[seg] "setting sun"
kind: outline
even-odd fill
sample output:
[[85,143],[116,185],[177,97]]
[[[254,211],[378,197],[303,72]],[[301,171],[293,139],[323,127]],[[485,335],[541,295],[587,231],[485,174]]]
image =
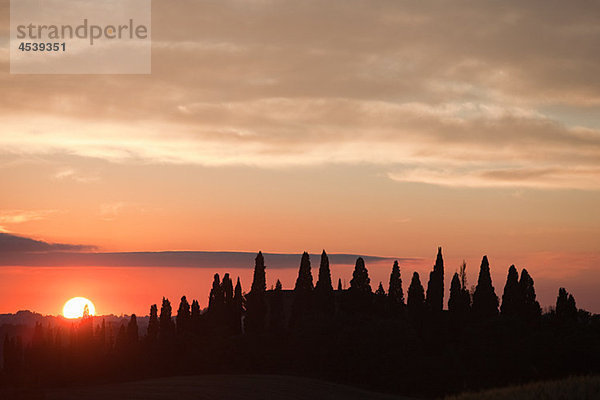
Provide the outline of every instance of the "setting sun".
[[74,297],[66,302],[63,308],[63,316],[70,319],[74,318],[78,318],[83,317],[86,306],[87,306],[90,316],[95,315],[95,306],[90,300],[83,297]]

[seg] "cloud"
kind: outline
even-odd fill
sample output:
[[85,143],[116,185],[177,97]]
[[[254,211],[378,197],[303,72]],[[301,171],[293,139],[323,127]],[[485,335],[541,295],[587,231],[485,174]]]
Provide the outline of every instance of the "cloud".
[[9,256],[10,254],[33,253],[63,252],[66,251],[87,251],[95,249],[95,246],[54,243],[50,243],[43,241],[15,235],[7,233],[0,233],[0,252],[5,256]]
[[59,181],[66,180],[72,180],[76,182],[83,183],[87,183],[96,181],[100,178],[96,175],[84,174],[73,168],[67,167],[69,168],[62,168],[56,171],[52,176],[52,178]]
[[600,188],[600,168],[576,169],[543,168],[517,169],[482,170],[456,172],[451,169],[431,169],[418,167],[413,169],[408,168],[402,171],[387,174],[391,179],[400,182],[423,183],[445,186],[458,187],[532,187],[549,189],[564,188],[587,190]]
[[[153,72],[151,76],[98,76],[56,77],[0,75],[0,83],[7,91],[0,101],[0,120],[6,133],[0,137],[0,153],[30,155],[71,154],[128,163],[175,163],[211,166],[248,165],[271,168],[325,164],[374,164],[397,180],[478,187],[495,186],[600,190],[595,174],[600,165],[600,119],[594,111],[600,104],[600,54],[600,29],[594,17],[600,6],[573,7],[563,2],[484,2],[460,0],[452,7],[436,1],[410,2],[383,1],[374,6],[369,0],[286,2],[228,0],[216,3],[195,2],[156,3],[153,22]],[[58,179],[72,179],[79,175],[64,170]]]
[[7,224],[11,225],[46,219],[49,216],[59,211],[57,210],[0,210],[0,232],[8,232],[8,229],[3,225]]

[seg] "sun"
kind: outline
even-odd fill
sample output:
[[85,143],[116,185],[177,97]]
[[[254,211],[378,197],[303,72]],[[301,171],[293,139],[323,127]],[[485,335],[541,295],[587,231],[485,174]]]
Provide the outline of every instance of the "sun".
[[82,297],[74,297],[66,302],[63,308],[63,317],[71,319],[83,317],[87,305],[87,310],[90,316],[95,315],[95,307],[93,303],[89,299]]

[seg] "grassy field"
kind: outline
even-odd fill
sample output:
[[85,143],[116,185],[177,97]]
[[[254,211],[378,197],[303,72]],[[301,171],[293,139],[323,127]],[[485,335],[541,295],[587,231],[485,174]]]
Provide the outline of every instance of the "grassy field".
[[312,379],[284,376],[254,375],[238,375],[234,376],[218,375],[206,375],[204,376],[192,376],[174,377],[124,383],[102,385],[86,387],[76,387],[48,393],[46,399],[51,400],[68,400],[72,399],[101,400],[126,400],[164,400],[168,399],[181,400],[265,400],[317,400],[407,400],[407,398],[365,391],[351,387]]
[[477,393],[467,393],[455,396],[448,397],[444,400],[585,400],[600,399],[600,376],[591,376],[589,377],[574,377],[556,381],[538,382],[519,386],[515,386],[484,391]]

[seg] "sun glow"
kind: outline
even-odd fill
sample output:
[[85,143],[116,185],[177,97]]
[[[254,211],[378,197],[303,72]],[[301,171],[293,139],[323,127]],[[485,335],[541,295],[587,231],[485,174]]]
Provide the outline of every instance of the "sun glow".
[[91,316],[95,315],[95,307],[91,301],[83,297],[74,297],[66,302],[63,308],[63,316],[70,319],[83,317],[85,312],[87,307],[87,313]]

